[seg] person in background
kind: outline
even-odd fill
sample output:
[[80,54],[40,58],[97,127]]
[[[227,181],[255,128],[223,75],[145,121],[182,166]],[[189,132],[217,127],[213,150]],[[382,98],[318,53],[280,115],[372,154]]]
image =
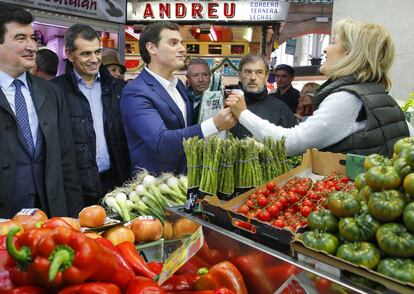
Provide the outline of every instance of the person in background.
[[68,105],[71,119],[72,129],[74,136],[77,167],[80,173],[85,204],[90,205],[96,204],[107,192],[122,184],[128,179],[129,171],[129,158],[127,145],[122,123],[119,104],[121,91],[126,83],[113,77],[102,64],[102,51],[99,36],[95,30],[88,25],[80,24],[75,24],[66,31],[64,39],[66,55],[68,59],[64,74],[52,80],[57,85],[64,91]]
[[198,136],[202,138],[233,127],[236,122],[229,108],[220,110],[214,117],[199,124],[194,124],[194,115],[193,104],[188,97],[184,84],[173,75],[174,71],[183,68],[185,49],[182,44],[182,38],[179,32],[179,26],[169,22],[156,22],[145,27],[140,36],[139,45],[141,56],[146,66],[134,81],[130,82],[123,90],[121,100],[121,111],[129,147],[133,172],[143,167],[155,175],[164,172],[184,173],[186,169],[186,160],[183,147],[183,139]]
[[53,51],[49,49],[42,49],[36,52],[36,62],[34,67],[32,70],[33,75],[48,80],[50,80],[57,76],[56,75],[58,70],[59,60],[57,54]]
[[118,79],[124,80],[125,76],[124,75],[126,71],[126,67],[122,64],[120,63],[119,59],[118,54],[115,50],[107,48],[103,48],[102,59],[102,64],[106,66],[106,67],[113,77],[117,78]]
[[288,65],[284,64],[278,64],[274,70],[277,88],[276,92],[272,94],[280,100],[287,104],[293,113],[295,113],[298,105],[299,96],[299,91],[292,86],[292,82],[295,76],[295,72],[294,68]]
[[389,71],[394,58],[395,49],[390,34],[380,25],[372,23],[346,19],[340,21],[333,26],[332,43],[325,49],[326,61],[320,66],[320,72],[330,78],[318,89],[313,100],[313,106],[318,109],[306,120],[293,128],[287,129],[273,124],[252,113],[247,108],[243,97],[234,95],[228,98],[226,104],[230,107],[240,123],[253,133],[257,139],[262,140],[267,136],[271,136],[276,139],[286,136],[286,146],[288,155],[295,155],[303,153],[310,148],[340,153],[351,153],[365,155],[376,153],[392,157],[394,143],[399,139],[414,134],[413,130],[406,121],[403,112],[396,102],[387,92],[391,85],[389,78]]
[[50,216],[76,216],[83,207],[82,197],[75,157],[69,117],[63,94],[55,85],[44,79],[36,77],[29,73],[29,69],[35,66],[37,46],[32,24],[33,16],[23,8],[1,3],[0,8],[0,162],[0,218],[10,218],[23,208],[40,208]]
[[187,92],[189,99],[193,102],[193,106],[195,114],[194,117],[197,118],[199,111],[203,94],[209,88],[211,80],[211,72],[207,62],[203,59],[199,58],[191,59],[188,65],[186,74],[188,87]]
[[311,98],[319,87],[320,85],[316,83],[312,82],[308,82],[303,86],[301,92],[300,90],[300,95],[298,107],[297,107],[295,115],[299,123],[300,122],[306,120],[307,117],[312,115],[314,110],[312,103],[312,99]]
[[[269,68],[267,60],[261,54],[248,54],[241,59],[239,67],[239,82],[238,86],[243,92],[247,107],[251,112],[272,123],[287,128],[294,127],[296,124],[295,116],[287,105],[279,100],[275,100],[273,96],[269,95],[266,85],[269,73]],[[231,129],[231,133],[236,137],[241,138],[247,137],[252,135],[245,127],[238,123],[234,128]]]

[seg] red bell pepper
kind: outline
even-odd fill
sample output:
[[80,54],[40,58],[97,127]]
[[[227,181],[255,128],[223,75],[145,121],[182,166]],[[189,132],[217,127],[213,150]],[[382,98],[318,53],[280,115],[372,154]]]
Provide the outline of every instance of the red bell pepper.
[[174,275],[172,276],[162,284],[162,288],[167,291],[175,291],[192,290],[196,282],[200,277],[200,276],[195,274],[192,274],[188,275]]
[[[37,243],[33,245],[32,254],[32,261],[28,266],[26,274],[39,285],[48,288],[57,288],[63,286],[82,283],[87,280],[98,281],[110,281],[117,267],[116,260],[113,254],[107,249],[92,239],[89,238],[80,233],[64,227],[59,227],[52,229],[34,229],[30,231],[44,230],[48,230]],[[19,251],[13,245],[8,243],[8,249],[12,256],[14,255],[18,256],[22,252],[24,247]],[[25,236],[25,233],[19,237],[18,241]]]
[[148,268],[153,272],[158,275],[161,273],[163,267],[163,263],[159,262],[152,261],[147,263]]
[[59,217],[54,217],[50,219],[41,224],[41,228],[52,228],[63,227],[74,230],[74,228],[65,220]]
[[284,262],[279,264],[268,267],[266,267],[265,271],[269,280],[270,280],[273,286],[273,289],[278,289],[289,277],[293,275],[294,276],[298,275],[301,271],[301,269],[292,264],[291,264],[287,262]]
[[166,293],[163,288],[160,287],[157,283],[150,279],[145,277],[140,276],[136,276],[131,282],[126,292],[126,294],[166,294]]
[[120,289],[117,285],[110,283],[95,282],[93,283],[87,283],[76,285],[69,287],[65,288],[58,292],[58,294],[121,294],[121,290]]
[[111,279],[111,281],[120,287],[122,291],[126,290],[130,282],[135,276],[133,269],[131,267],[124,259],[116,246],[114,246],[112,242],[107,239],[103,238],[94,239],[103,246],[110,250],[115,257],[117,262],[117,268],[114,274]]
[[48,290],[40,287],[34,286],[24,286],[22,287],[14,288],[4,292],[0,292],[0,293],[5,294],[48,294],[49,292]]
[[[202,290],[184,291],[180,291],[179,294],[236,294],[231,290],[230,290],[227,288],[218,288],[220,289],[212,290]],[[175,291],[170,291],[166,293],[169,294],[177,294],[177,292]]]
[[239,269],[245,280],[248,287],[249,293],[262,294],[273,293],[276,288],[272,284],[265,270],[265,267],[260,256],[255,253],[239,257],[231,261]]
[[[225,287],[231,290],[236,294],[248,294],[247,289],[243,277],[238,269],[230,261],[224,261],[215,265],[208,270],[205,275],[203,270],[199,272],[203,274],[197,281],[195,284],[195,290],[214,290],[223,287]],[[253,263],[251,266],[254,267]]]
[[[34,258],[37,254],[37,244],[46,234],[50,233],[51,229],[31,229],[26,231],[17,238],[16,239],[15,234],[19,232],[21,229],[16,227],[11,229],[8,233],[6,242],[8,254],[13,258],[16,263],[17,264],[9,269],[10,273],[10,278],[12,282],[15,286],[37,286],[36,282],[33,276],[28,272],[28,268],[31,264]],[[20,248],[19,250],[16,248]]]
[[13,283],[11,281],[9,269],[11,269],[14,265],[15,267],[15,262],[13,258],[8,254],[6,247],[6,241],[7,235],[2,235],[4,236],[0,236],[0,289],[4,290],[8,290],[12,288],[13,287]]
[[118,245],[117,246],[118,249],[125,261],[130,264],[130,265],[136,274],[144,276],[152,280],[154,280],[157,275],[149,269],[146,263],[142,257],[139,254],[133,243],[126,241]]
[[211,248],[205,240],[204,243],[201,249],[197,252],[197,256],[201,257],[201,258],[209,263],[209,266],[214,265],[225,260],[225,257],[222,252],[216,249]]
[[193,274],[197,274],[199,269],[202,268],[207,267],[210,265],[200,257],[197,255],[195,255],[189,260],[180,268],[176,271],[176,274],[180,275]]

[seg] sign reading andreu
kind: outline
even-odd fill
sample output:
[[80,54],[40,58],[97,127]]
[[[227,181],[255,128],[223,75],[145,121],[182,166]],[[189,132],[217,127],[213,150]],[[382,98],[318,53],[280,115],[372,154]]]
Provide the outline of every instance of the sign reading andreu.
[[283,1],[252,0],[246,1],[199,1],[195,0],[181,1],[133,1],[127,3],[127,22],[149,22],[161,20],[179,22],[201,22],[210,21],[233,22],[265,22],[282,21],[287,19],[289,7],[289,2]]

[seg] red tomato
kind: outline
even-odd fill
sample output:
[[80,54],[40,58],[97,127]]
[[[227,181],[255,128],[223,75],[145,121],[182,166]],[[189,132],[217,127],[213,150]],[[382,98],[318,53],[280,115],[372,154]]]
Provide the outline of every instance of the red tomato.
[[277,207],[280,212],[283,208],[283,204],[279,201],[277,201],[272,204]]
[[277,206],[276,205],[272,205],[268,207],[267,210],[269,212],[270,216],[275,217],[277,217],[279,214],[279,210]]
[[261,211],[259,214],[258,212],[257,218],[262,221],[266,222],[270,220],[271,216],[269,212],[265,210]]
[[249,207],[253,207],[255,205],[253,201],[252,200],[248,200],[244,203]]
[[294,204],[299,201],[299,199],[297,195],[295,194],[297,193],[292,193],[294,192],[290,193],[288,194],[290,194],[287,200],[289,204]]
[[280,228],[284,228],[286,225],[285,221],[282,219],[277,219],[273,221],[272,224],[273,225]]
[[242,205],[241,207],[240,205],[239,212],[243,214],[247,214],[249,211],[249,207],[246,205]]
[[263,196],[259,196],[257,200],[258,205],[262,207],[265,207],[269,202],[267,198]]
[[303,206],[307,206],[312,207],[314,206],[314,203],[308,199],[305,199],[302,203]]
[[284,207],[286,207],[288,203],[287,197],[281,197],[280,196],[279,201],[283,206]]
[[275,190],[276,184],[272,181],[268,182],[266,185],[266,189],[269,191],[273,192]]
[[302,216],[307,217],[308,217],[311,212],[312,212],[312,208],[309,206],[305,206],[305,205],[301,207],[300,212]]

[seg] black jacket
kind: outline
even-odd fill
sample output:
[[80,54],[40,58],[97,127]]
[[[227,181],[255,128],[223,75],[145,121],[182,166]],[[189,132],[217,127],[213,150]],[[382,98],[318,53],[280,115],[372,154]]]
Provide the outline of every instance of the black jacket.
[[336,92],[345,91],[350,93],[361,99],[363,105],[356,121],[360,121],[367,120],[367,124],[364,129],[350,135],[334,145],[328,147],[323,151],[328,151],[340,153],[350,153],[363,155],[376,154],[392,157],[394,144],[398,139],[409,136],[408,126],[403,113],[401,109],[392,97],[387,94],[383,85],[378,83],[372,82],[359,83],[351,76],[347,76],[334,81],[329,80],[320,87],[312,100],[316,108],[329,95]]
[[290,108],[293,113],[297,113],[296,112],[299,102],[300,92],[292,86],[290,86],[290,88],[283,94],[282,95],[279,88],[275,93],[272,94],[272,95],[287,104]]
[[[268,94],[267,89],[265,89],[260,93],[249,93],[245,91],[244,92],[247,108],[253,113],[259,116],[260,118],[265,119],[274,124],[286,128],[290,128],[296,126],[296,119],[293,113],[287,105],[278,99],[273,96]],[[244,127],[239,122],[236,126],[231,129],[231,133],[238,138],[242,138],[253,135]],[[239,88],[243,89],[242,86],[239,82]]]
[[[88,101],[79,88],[76,81],[76,77],[71,63],[67,62],[66,73],[52,80],[55,83],[64,91],[69,109],[75,145],[77,167],[81,176],[83,195],[91,197],[102,197],[106,191],[101,191],[99,173],[96,161],[96,138],[93,126],[93,120]],[[117,185],[120,185],[127,180],[129,173],[130,165],[128,149],[122,123],[119,104],[121,92],[126,82],[113,78],[105,68],[101,65],[100,72],[104,118],[104,128],[106,140],[110,157],[111,169],[117,176]]]
[[[75,216],[83,206],[83,202],[78,174],[76,168],[73,140],[67,108],[63,94],[54,84],[46,80],[27,74],[27,80],[31,88],[31,94],[36,110],[39,121],[39,127],[43,134],[46,154],[45,169],[45,178],[46,196],[51,216]],[[19,183],[14,183],[16,171],[16,147],[19,143],[18,130],[15,117],[4,94],[0,90],[0,215],[10,215],[11,209],[15,213],[14,208],[8,206],[8,198],[13,196],[13,185],[24,185],[26,178],[19,179]]]

